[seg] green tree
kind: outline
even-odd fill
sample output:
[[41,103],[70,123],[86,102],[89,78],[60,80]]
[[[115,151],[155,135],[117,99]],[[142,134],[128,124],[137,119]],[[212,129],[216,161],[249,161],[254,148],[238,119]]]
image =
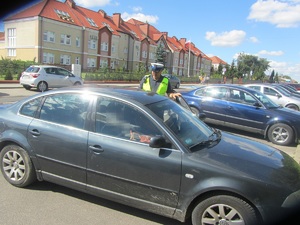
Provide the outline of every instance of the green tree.
[[238,56],[237,61],[238,78],[239,77],[243,77],[250,80],[252,79],[256,80],[260,80],[263,81],[265,77],[265,71],[266,71],[270,68],[269,63],[271,63],[264,58],[259,58],[256,56],[242,53]]
[[163,45],[160,43],[157,48],[156,53],[156,61],[157,63],[161,63],[165,65],[166,65],[166,52]]

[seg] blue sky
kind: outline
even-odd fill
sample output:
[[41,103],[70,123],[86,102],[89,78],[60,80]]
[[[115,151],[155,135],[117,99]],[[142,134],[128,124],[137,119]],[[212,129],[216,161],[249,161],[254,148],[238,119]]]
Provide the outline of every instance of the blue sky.
[[[135,18],[141,21],[146,21],[162,32],[168,32],[169,37],[176,36],[178,39],[183,38],[190,40],[201,50],[206,54],[210,56],[217,56],[230,64],[236,57],[240,53],[256,55],[260,58],[266,58],[270,63],[271,68],[265,73],[270,74],[273,70],[281,75],[288,75],[300,83],[300,46],[299,42],[300,36],[300,0],[225,0],[210,0],[206,1],[198,0],[188,0],[179,2],[172,0],[148,0],[144,1],[136,0],[74,0],[76,4],[95,11],[102,9],[110,16],[114,13],[120,13],[123,19]],[[4,27],[0,25],[0,31]]]

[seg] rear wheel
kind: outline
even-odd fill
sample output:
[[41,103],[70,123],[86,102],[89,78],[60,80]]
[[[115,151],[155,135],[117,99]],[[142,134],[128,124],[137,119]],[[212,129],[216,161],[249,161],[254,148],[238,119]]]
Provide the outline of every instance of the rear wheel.
[[26,151],[22,148],[16,145],[9,145],[5,147],[1,150],[0,157],[0,161],[1,171],[5,179],[11,184],[18,187],[24,187],[29,185],[35,181],[36,179],[36,175],[33,164],[32,163]]
[[38,83],[37,87],[38,91],[43,92],[48,90],[48,86],[47,82],[43,81],[42,81]]
[[298,106],[293,104],[290,104],[286,106],[288,108],[299,111],[299,107]]
[[291,127],[285,124],[281,123],[276,123],[271,126],[268,131],[268,138],[271,142],[275,144],[284,146],[288,145],[292,143],[294,137],[293,130]]
[[82,84],[80,82],[76,82],[75,81],[74,86],[78,86]]
[[213,196],[206,199],[200,202],[194,209],[192,213],[192,225],[201,225],[228,224],[251,225],[258,225],[258,220],[256,216],[255,211],[251,205],[239,198],[231,196],[223,195],[219,195],[217,196]]

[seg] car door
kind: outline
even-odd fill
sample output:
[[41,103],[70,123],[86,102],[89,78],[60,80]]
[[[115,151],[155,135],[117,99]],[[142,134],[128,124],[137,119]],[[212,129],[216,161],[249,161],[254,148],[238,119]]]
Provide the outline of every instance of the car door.
[[164,135],[163,131],[155,124],[151,118],[142,111],[129,104],[108,98],[99,98],[96,105],[95,120],[95,132],[91,132],[88,139],[87,170],[87,181],[89,190],[100,195],[106,194],[111,199],[126,201],[130,199],[140,205],[141,208],[154,206],[153,211],[160,205],[167,205],[169,208],[169,213],[172,214],[177,204],[181,177],[181,161],[182,155],[180,151],[172,148],[168,149],[163,149],[149,148],[149,136]]
[[274,88],[270,87],[263,87],[263,91],[262,92],[266,95],[273,101],[279,105],[283,107],[285,106],[287,102],[285,97],[278,91]]
[[219,125],[225,125],[223,124],[227,121],[226,114],[226,110],[228,106],[227,100],[226,97],[226,91],[227,89],[223,87],[206,87],[205,89],[201,89],[195,93],[196,97],[197,95],[201,96],[200,105],[201,108],[205,114],[205,122],[211,123]]
[[63,87],[72,86],[74,83],[72,79],[71,80],[72,73],[71,73],[68,71],[62,68],[57,68],[57,75],[56,73],[58,81],[57,87]]
[[258,107],[253,104],[257,101],[251,94],[238,89],[232,88],[228,88],[228,92],[227,96],[228,100],[228,106],[225,111],[227,118],[225,125],[229,127],[240,129],[257,133],[263,133],[266,125],[266,122],[268,118],[266,110],[264,107]]
[[58,94],[56,95],[51,95],[46,98],[41,108],[40,115],[32,121],[28,128],[28,140],[30,145],[36,156],[39,167],[37,170],[41,170],[44,179],[56,182],[62,182],[66,185],[71,185],[75,188],[84,187],[86,183],[86,164],[87,144],[88,132],[85,128],[85,118],[90,99],[85,96],[78,94]]

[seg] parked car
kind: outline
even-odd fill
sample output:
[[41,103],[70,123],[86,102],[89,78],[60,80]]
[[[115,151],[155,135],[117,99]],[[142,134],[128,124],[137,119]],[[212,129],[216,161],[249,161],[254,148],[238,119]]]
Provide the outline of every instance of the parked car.
[[295,87],[299,92],[300,90],[300,84],[298,83],[288,83],[288,85]]
[[169,80],[171,83],[172,88],[174,89],[178,89],[180,86],[180,80],[177,76],[169,74],[163,74],[163,76],[167,76],[165,77],[169,78]]
[[261,92],[267,96],[273,101],[279,105],[283,107],[285,107],[299,111],[300,107],[300,99],[297,97],[293,96],[288,92],[282,88],[275,86],[270,85],[272,84],[259,83],[257,84],[245,84],[246,87],[252,88],[256,90]]
[[264,137],[269,139],[273,143],[279,145],[290,145],[298,141],[300,133],[300,112],[295,110],[291,110],[287,108],[283,108],[272,101],[265,95],[258,91],[241,85],[222,84],[216,85],[202,86],[187,92],[181,92],[182,96],[187,102],[192,110],[195,114],[204,113],[205,117],[204,122],[215,125],[220,125],[264,135]]
[[272,86],[276,86],[283,89],[287,92],[292,96],[300,98],[300,92],[297,91],[297,89],[289,85],[280,83],[272,83]]
[[74,87],[50,90],[24,99],[11,105],[0,105],[0,165],[3,176],[11,184],[17,187],[24,187],[32,184],[35,180],[52,182],[155,213],[183,221],[191,218],[193,225],[199,225],[209,221],[214,224],[233,223],[252,225],[285,218],[285,212],[296,210],[300,188],[300,166],[288,155],[270,146],[214,129],[208,126],[188,110],[167,97],[141,91],[115,89]]
[[26,90],[30,90],[32,88],[37,88],[40,92],[46,91],[50,88],[55,88],[66,87],[76,85],[82,85],[83,81],[80,77],[76,76],[66,69],[55,66],[39,65],[34,65],[27,68],[21,75],[20,79],[20,83]]

